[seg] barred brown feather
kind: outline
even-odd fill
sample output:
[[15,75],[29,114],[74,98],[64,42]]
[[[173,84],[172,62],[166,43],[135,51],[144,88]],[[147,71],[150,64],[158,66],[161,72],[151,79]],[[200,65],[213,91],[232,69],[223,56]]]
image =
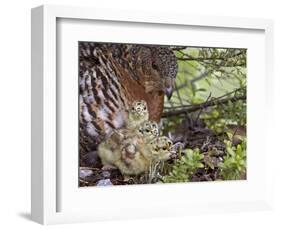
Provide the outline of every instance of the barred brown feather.
[[95,150],[100,142],[115,129],[122,127],[128,114],[128,108],[133,101],[138,100],[145,100],[148,105],[150,119],[159,122],[163,108],[165,87],[172,87],[168,84],[173,81],[177,72],[177,65],[175,56],[170,48],[157,46],[120,44],[105,44],[90,42],[79,42],[79,81],[80,119],[79,117],[80,131],[79,135],[80,141],[80,153],[83,154]]

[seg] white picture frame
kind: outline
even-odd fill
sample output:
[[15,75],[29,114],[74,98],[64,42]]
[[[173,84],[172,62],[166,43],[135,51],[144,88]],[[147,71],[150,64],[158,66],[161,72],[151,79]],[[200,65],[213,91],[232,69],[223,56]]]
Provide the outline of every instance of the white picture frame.
[[[167,216],[203,213],[270,209],[272,205],[272,184],[270,156],[270,138],[266,138],[266,146],[259,149],[252,145],[261,138],[254,128],[263,119],[267,120],[259,128],[260,132],[267,133],[272,128],[271,119],[271,113],[273,109],[273,98],[272,85],[274,84],[273,75],[273,25],[272,20],[223,17],[168,14],[153,12],[132,12],[112,10],[46,5],[32,9],[32,182],[31,195],[32,199],[31,210],[33,220],[42,224],[51,224],[101,220]],[[167,184],[163,186],[145,185],[116,187],[112,188],[95,188],[91,190],[79,189],[78,185],[73,189],[64,183],[66,173],[60,169],[63,160],[63,168],[70,168],[70,175],[78,170],[72,165],[71,160],[66,160],[65,155],[58,156],[59,147],[58,130],[59,123],[58,114],[60,110],[58,100],[61,88],[57,78],[58,72],[58,36],[61,19],[68,19],[70,24],[74,21],[99,21],[111,26],[117,21],[131,26],[135,23],[139,25],[148,25],[152,28],[179,28],[184,31],[186,27],[195,29],[200,28],[203,32],[215,29],[229,31],[238,30],[245,35],[245,45],[250,43],[252,37],[245,34],[256,31],[260,38],[259,42],[262,46],[259,59],[255,59],[252,51],[253,60],[250,64],[250,74],[258,76],[256,82],[249,79],[248,94],[248,101],[253,104],[248,112],[248,118],[251,122],[248,136],[249,147],[247,151],[252,152],[258,151],[256,158],[248,157],[248,164],[254,165],[247,181],[243,181],[216,183],[188,183],[188,185]],[[207,191],[214,194],[214,200],[203,199],[200,203],[199,198]],[[99,199],[93,200],[98,204],[93,206],[89,200],[82,200],[83,196],[88,198],[91,194]],[[174,200],[167,198],[164,205],[160,200],[172,192],[177,196]],[[170,41],[153,36],[151,43],[159,42],[164,43]],[[122,37],[108,36],[107,41],[124,41]],[[116,201],[111,196],[127,198],[126,200],[122,199],[122,203]],[[181,197],[186,194],[193,197],[181,202]],[[258,166],[264,163],[263,174],[258,172]],[[219,38],[210,45],[218,45],[223,41]],[[254,100],[260,100],[259,108],[254,107]],[[69,95],[72,91],[64,88],[63,93]],[[220,201],[215,194],[220,191],[222,193]],[[237,197],[228,197],[230,195],[236,191]],[[128,36],[128,41],[132,42],[135,38]],[[112,204],[110,210],[102,207]],[[149,38],[137,42],[150,42]],[[240,35],[233,39],[239,42]],[[143,197],[143,199],[134,200],[134,197]],[[77,177],[69,184],[73,186]],[[251,69],[256,64],[258,70]],[[87,32],[83,32],[85,37],[89,36]],[[258,89],[259,95],[254,94]],[[66,136],[71,139],[76,137]],[[70,154],[69,159],[74,156]],[[178,41],[177,46],[182,41]],[[242,196],[246,190],[246,195]],[[76,27],[80,26],[79,22]],[[146,195],[150,194],[150,198]]]

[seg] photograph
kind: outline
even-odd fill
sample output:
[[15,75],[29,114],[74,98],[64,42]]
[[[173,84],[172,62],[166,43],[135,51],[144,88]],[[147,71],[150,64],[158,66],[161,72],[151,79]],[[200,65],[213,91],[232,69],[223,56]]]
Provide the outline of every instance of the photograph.
[[77,46],[78,58],[78,68],[77,85],[79,93],[79,119],[76,123],[79,127],[79,164],[78,169],[79,187],[178,183],[247,180],[247,137],[246,133],[247,121],[247,48],[228,47],[188,46],[153,44],[110,43],[91,41],[79,41]]

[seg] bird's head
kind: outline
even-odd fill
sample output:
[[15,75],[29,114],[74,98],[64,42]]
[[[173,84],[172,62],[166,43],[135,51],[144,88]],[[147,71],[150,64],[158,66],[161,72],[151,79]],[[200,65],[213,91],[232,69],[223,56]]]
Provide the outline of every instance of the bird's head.
[[174,88],[176,76],[178,70],[177,59],[173,51],[168,47],[154,47],[150,50],[152,51],[151,56],[152,54],[152,67],[158,74],[158,78],[154,83],[153,89],[165,94],[169,100],[172,96]]
[[150,142],[151,148],[151,153],[153,158],[157,160],[167,160],[170,158],[171,154],[172,142],[168,137],[164,136],[161,136],[157,138]]
[[139,129],[139,131],[143,136],[146,140],[151,140],[159,135],[159,131],[158,124],[156,122],[152,121],[148,120],[150,121],[144,121],[146,122],[142,123]]
[[129,110],[129,119],[130,119],[135,122],[142,121],[142,122],[148,120],[149,112],[148,113],[147,103],[143,100],[139,100],[141,101],[134,101],[131,106]]

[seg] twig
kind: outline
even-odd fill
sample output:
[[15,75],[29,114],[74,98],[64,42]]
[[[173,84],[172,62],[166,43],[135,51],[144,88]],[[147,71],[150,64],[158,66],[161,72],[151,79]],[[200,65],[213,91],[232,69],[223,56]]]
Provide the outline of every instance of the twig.
[[[235,94],[240,91],[246,89],[245,85],[244,87],[238,88],[232,91],[222,95],[223,96],[220,96],[212,100],[213,101],[218,101],[218,100],[226,97],[232,94],[234,94],[234,98],[235,96]],[[165,107],[163,108],[166,109],[171,109],[171,110],[183,108],[193,108],[195,106],[199,106],[197,105],[183,105],[181,106]],[[201,104],[204,104],[206,103],[206,101],[203,103]]]
[[89,184],[89,182],[80,178],[79,177],[79,181],[82,183]]
[[183,102],[180,94],[179,91],[177,84],[175,82],[175,87],[177,95],[178,98],[181,105],[183,105]]
[[175,116],[183,114],[185,114],[197,111],[198,110],[205,109],[209,107],[214,106],[218,104],[227,104],[229,101],[234,102],[238,101],[239,100],[246,100],[246,96],[238,96],[240,97],[227,98],[219,100],[217,100],[217,99],[202,103],[203,104],[194,105],[191,107],[183,109],[170,111],[162,113],[162,117],[168,117]]
[[[197,116],[195,121],[197,122],[203,110],[203,108],[201,108]],[[211,92],[205,102],[206,104],[208,102],[211,97]]]
[[88,167],[80,167],[80,170],[86,170],[99,171],[99,169],[98,168]]

